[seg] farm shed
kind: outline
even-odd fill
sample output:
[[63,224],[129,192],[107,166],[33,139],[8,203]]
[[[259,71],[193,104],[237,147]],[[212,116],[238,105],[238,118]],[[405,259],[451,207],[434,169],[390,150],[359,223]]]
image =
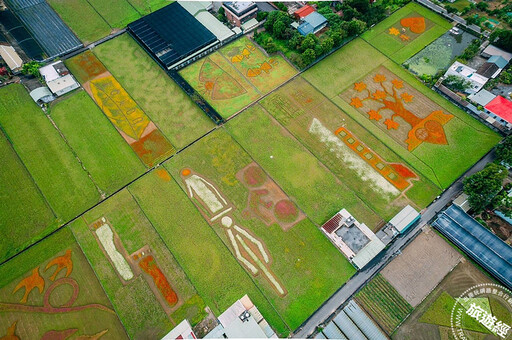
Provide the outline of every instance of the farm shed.
[[500,281],[508,288],[512,288],[512,248],[487,229],[464,212],[462,209],[455,205],[452,205],[441,213],[432,225],[458,247]]
[[507,52],[493,45],[489,45],[482,51],[481,56],[485,58],[489,58],[492,56],[500,56],[508,62],[512,59],[512,53]]
[[2,58],[7,64],[7,65],[11,70],[16,71],[22,67],[23,62],[19,55],[16,53],[15,49],[11,46],[0,45],[0,55]]
[[7,10],[0,11],[0,21],[4,28],[14,39],[17,43],[23,50],[28,57],[35,60],[40,60],[44,59],[44,52],[39,44],[28,31],[16,16],[9,9],[5,9]]
[[166,68],[171,69],[185,62],[189,63],[198,58],[207,54],[213,47],[219,43],[215,35],[211,32],[192,15],[178,3],[175,2],[167,6],[129,24],[127,29],[130,33],[146,50],[154,58]]
[[47,57],[51,58],[63,55],[79,48],[83,45],[80,41],[64,23],[61,19],[49,5],[45,0],[5,0],[6,4],[19,19],[43,49],[46,53]]
[[395,227],[401,234],[406,230],[418,220],[421,216],[412,206],[408,205],[397,214],[391,219],[389,223]]
[[39,87],[33,90],[29,93],[31,97],[37,104],[44,103],[48,103],[54,100],[55,98],[52,94],[48,88],[43,86],[44,87]]

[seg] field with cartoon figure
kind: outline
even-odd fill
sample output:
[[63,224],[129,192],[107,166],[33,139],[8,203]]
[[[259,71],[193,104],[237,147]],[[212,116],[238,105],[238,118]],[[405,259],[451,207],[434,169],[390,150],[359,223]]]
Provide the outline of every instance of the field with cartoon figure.
[[72,336],[76,339],[122,339],[127,337],[112,305],[103,290],[71,232],[67,229],[59,232],[12,261],[0,267],[0,335],[12,339],[65,339]]
[[181,76],[188,82],[220,113],[222,117],[227,118],[249,104],[272,90],[297,74],[297,70],[280,55],[267,56],[254,42],[245,37],[243,37],[229,44],[218,51],[196,62],[180,71]]
[[68,65],[90,95],[126,141],[145,164],[150,167],[173,154],[175,149],[156,126],[112,75],[95,56],[92,52],[88,51],[68,61]]

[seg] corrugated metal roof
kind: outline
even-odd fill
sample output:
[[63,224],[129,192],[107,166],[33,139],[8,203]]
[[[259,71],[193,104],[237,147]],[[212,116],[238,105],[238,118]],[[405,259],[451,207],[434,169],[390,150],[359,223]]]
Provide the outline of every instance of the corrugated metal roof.
[[351,300],[344,309],[344,311],[358,327],[364,334],[368,339],[377,340],[385,340],[389,339],[385,335],[374,322],[360,307],[354,300]]
[[210,13],[206,11],[202,11],[204,12],[200,12],[195,16],[198,21],[212,33],[215,35],[218,40],[222,42],[236,34],[227,27],[214,16]]
[[414,220],[418,218],[419,214],[412,206],[408,205],[405,207],[397,214],[391,219],[389,223],[393,225],[398,231],[402,231],[408,227]]
[[321,332],[319,332],[315,337],[315,339],[326,339],[325,335]]
[[328,339],[347,339],[347,338],[332,321],[321,331]]
[[314,31],[314,27],[310,24],[306,22],[305,22],[301,24],[300,24],[298,28],[297,27],[298,32],[302,35],[312,34]]
[[455,205],[452,205],[442,213],[441,213],[432,225],[476,261],[508,287],[512,289],[512,248],[464,212],[462,209]]
[[311,25],[314,29],[315,30],[319,27],[327,22],[327,20],[324,16],[319,13],[315,11],[305,17],[304,18],[303,20]]
[[334,319],[333,321],[346,336],[349,339],[357,339],[366,340],[367,338],[359,329],[357,325],[347,316],[344,311],[341,311]]
[[496,97],[497,96],[488,91],[484,89],[483,89],[478,92],[474,94],[469,95],[468,98],[473,101],[479,105],[484,106],[486,105]]
[[512,124],[512,102],[508,100],[501,96],[497,96],[485,106],[485,110],[486,109],[494,114],[499,117]]
[[64,23],[51,7],[43,0],[6,0],[6,4],[8,5],[27,28],[28,30],[39,43],[49,57],[59,56],[74,50],[82,46],[80,41]]
[[23,63],[22,59],[19,56],[16,52],[14,48],[11,46],[0,45],[0,55],[5,62],[6,62],[8,67],[12,70],[15,70],[21,67]]

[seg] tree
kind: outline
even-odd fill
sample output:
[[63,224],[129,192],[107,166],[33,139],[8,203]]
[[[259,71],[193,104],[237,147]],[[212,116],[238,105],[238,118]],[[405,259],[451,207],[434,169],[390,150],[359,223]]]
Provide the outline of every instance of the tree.
[[302,59],[305,65],[309,65],[310,64],[316,59],[316,55],[314,50],[310,48],[307,48],[302,54]]
[[492,201],[496,195],[501,190],[503,181],[508,175],[507,169],[503,166],[493,163],[488,163],[484,169],[468,177],[463,180],[463,190],[468,196],[468,200],[473,210],[477,213],[479,213],[485,209]]
[[226,16],[225,13],[225,9],[222,7],[220,7],[217,13],[217,19],[222,22],[226,23],[228,21]]
[[348,3],[348,5],[356,10],[360,13],[367,13],[370,7],[370,2],[367,0],[350,0]]
[[512,52],[512,31],[503,29],[498,29],[491,34],[489,39],[492,43],[498,47],[503,49],[509,52]]
[[266,19],[269,13],[270,12],[263,12],[261,11],[257,13],[256,19],[259,23],[260,22]]
[[507,136],[509,137],[505,138],[503,142],[496,147],[496,160],[497,162],[507,164],[507,165],[512,166],[512,136]]
[[360,20],[354,19],[347,23],[343,23],[345,27],[341,27],[346,30],[348,34],[348,36],[352,36],[361,34],[365,29],[366,27],[366,23]]
[[288,41],[288,47],[292,49],[297,50],[299,49],[304,39],[304,37],[297,32],[295,30],[294,32]]
[[318,38],[314,35],[312,34],[308,34],[304,39],[302,42],[300,49],[303,52],[307,50],[308,49],[312,49],[313,51],[318,42]]
[[36,61],[31,61],[29,62],[24,64],[22,69],[22,73],[26,75],[32,75],[32,76],[40,78],[41,76],[39,72],[39,68],[43,65],[42,64]]
[[265,50],[269,53],[273,53],[277,51],[277,47],[272,38],[270,37],[268,37],[263,46]]
[[276,21],[273,27],[273,33],[274,37],[278,38],[282,38],[284,34],[286,28],[286,24],[283,21],[279,20],[280,21]]
[[333,40],[334,44],[334,46],[340,46],[343,41],[343,39],[345,39],[347,35],[346,31],[345,31],[340,28],[336,29],[330,28],[332,29],[328,31],[330,36]]
[[482,11],[486,11],[489,7],[489,4],[485,2],[481,1],[483,2],[480,2],[476,4],[476,8]]
[[443,84],[455,91],[458,91],[463,92],[471,86],[471,83],[463,78],[459,76],[455,75],[449,75],[443,80]]
[[445,5],[444,7],[447,11],[449,13],[456,13],[459,11],[454,7],[449,5]]
[[332,50],[334,46],[334,42],[332,38],[331,37],[327,37],[322,41],[321,46],[323,53],[327,53],[331,51]]

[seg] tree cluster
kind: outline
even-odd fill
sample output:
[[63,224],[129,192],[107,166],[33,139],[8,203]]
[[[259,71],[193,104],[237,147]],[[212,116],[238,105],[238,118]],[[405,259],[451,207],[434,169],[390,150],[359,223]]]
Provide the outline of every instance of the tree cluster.
[[471,86],[471,83],[463,78],[459,76],[455,75],[449,75],[443,80],[443,84],[454,91],[461,92],[463,92]]
[[[255,33],[254,37],[257,43],[261,45],[269,54],[285,48],[294,52],[290,56],[291,61],[300,68],[303,68],[315,61],[318,58],[329,52],[335,47],[340,46],[347,37],[361,34],[369,24],[372,24],[380,20],[384,17],[384,8],[381,4],[372,6],[367,0],[346,0],[343,4],[337,3],[332,7],[330,2],[326,1],[309,3],[317,6],[317,11],[327,19],[328,23],[328,29],[319,39],[316,35],[310,34],[305,37],[289,25],[295,20],[284,11],[274,11],[269,13],[264,24],[265,31],[267,35]],[[341,13],[342,17],[334,11]]]
[[504,166],[494,163],[488,163],[484,169],[464,179],[463,184],[463,190],[468,196],[468,200],[471,207],[476,213],[480,213],[487,207],[491,205],[496,196],[502,190],[503,180],[508,176],[508,171]]

